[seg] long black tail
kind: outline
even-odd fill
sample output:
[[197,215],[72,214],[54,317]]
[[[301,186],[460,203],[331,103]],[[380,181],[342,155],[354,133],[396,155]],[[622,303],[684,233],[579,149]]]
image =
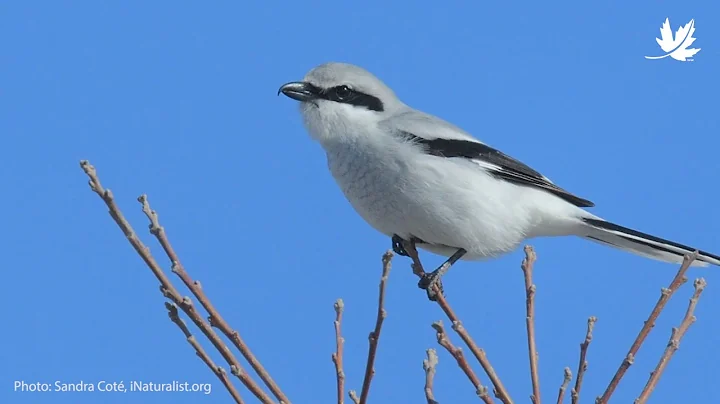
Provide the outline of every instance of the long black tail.
[[[693,252],[697,249],[678,243],[647,234],[596,218],[582,218],[583,222],[587,225],[588,231],[585,238],[650,258],[671,263],[681,263],[684,255]],[[699,257],[693,262],[693,266],[706,266],[710,264],[720,266],[720,256],[703,251],[699,251]]]

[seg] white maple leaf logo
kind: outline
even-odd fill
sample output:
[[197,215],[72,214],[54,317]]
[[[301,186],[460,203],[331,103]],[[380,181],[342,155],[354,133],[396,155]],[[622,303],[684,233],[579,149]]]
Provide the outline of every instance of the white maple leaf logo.
[[660,30],[661,34],[661,38],[656,38],[657,43],[666,54],[662,56],[653,57],[649,56],[645,56],[646,59],[661,59],[669,56],[678,61],[693,61],[692,57],[702,49],[698,48],[687,48],[696,40],[693,36],[695,29],[694,18],[684,26],[679,27],[674,37],[670,25],[669,19],[667,17]]

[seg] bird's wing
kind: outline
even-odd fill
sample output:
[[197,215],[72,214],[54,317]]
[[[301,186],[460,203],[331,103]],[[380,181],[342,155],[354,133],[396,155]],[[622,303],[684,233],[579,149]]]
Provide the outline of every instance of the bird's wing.
[[386,120],[382,124],[386,130],[394,135],[405,139],[422,147],[423,151],[430,155],[447,158],[462,158],[470,160],[495,177],[518,185],[529,186],[543,189],[579,207],[593,207],[594,203],[570,193],[559,187],[542,174],[523,163],[481,142],[459,128],[436,117],[415,111],[408,111],[394,116]]

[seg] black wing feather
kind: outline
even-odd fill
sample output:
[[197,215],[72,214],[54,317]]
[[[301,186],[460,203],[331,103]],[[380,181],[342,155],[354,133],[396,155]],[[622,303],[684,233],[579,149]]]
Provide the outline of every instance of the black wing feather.
[[532,186],[546,190],[563,199],[579,207],[593,207],[594,203],[590,201],[576,196],[564,190],[551,182],[541,174],[519,161],[491,147],[481,143],[472,141],[455,139],[426,139],[404,131],[400,134],[413,142],[424,146],[425,152],[431,155],[450,158],[457,157],[482,161],[497,166],[499,170],[488,170],[490,174],[496,177],[519,185]]

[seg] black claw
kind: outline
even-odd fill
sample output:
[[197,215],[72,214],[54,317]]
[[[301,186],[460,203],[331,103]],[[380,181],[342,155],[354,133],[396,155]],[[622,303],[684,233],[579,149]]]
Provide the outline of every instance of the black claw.
[[437,289],[444,297],[444,289],[438,271],[432,271],[434,272],[427,273],[420,279],[418,283],[418,287],[425,290],[430,301],[437,301],[437,295],[436,288],[433,286],[437,285]]
[[429,273],[425,273],[419,281],[418,283],[418,287],[422,289],[427,289],[434,283],[438,280],[439,280],[437,271],[434,271]]
[[395,234],[395,235],[392,236],[392,248],[395,253],[401,256],[403,256],[408,257],[409,255],[405,249],[403,245],[404,240],[399,236]]

